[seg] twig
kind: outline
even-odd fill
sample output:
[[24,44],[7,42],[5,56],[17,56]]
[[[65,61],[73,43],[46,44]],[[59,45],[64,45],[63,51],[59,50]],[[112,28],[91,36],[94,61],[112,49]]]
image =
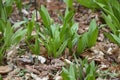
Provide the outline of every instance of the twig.
[[34,0],[34,2],[36,13],[36,22],[38,20],[37,9],[37,4],[36,0]]

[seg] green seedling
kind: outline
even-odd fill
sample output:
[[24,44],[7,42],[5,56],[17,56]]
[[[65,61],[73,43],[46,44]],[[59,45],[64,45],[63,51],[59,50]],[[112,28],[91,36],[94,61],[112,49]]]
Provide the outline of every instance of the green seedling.
[[60,26],[56,24],[57,25],[53,24],[55,25],[51,25],[50,28],[51,31],[51,35],[46,33],[46,31],[43,32],[45,33],[39,33],[40,37],[41,35],[40,41],[44,44],[48,51],[48,55],[53,55],[54,57],[58,57],[60,54],[61,56],[61,54],[67,45],[68,41],[68,39],[64,40],[63,41],[60,37],[60,32],[61,34],[60,30]]
[[[40,46],[39,37],[39,33],[40,31],[39,30],[40,28],[38,24],[36,24],[38,23],[34,21],[35,17],[35,13],[34,15],[33,13],[32,18],[30,21],[29,20],[26,26],[27,28],[27,36],[26,41],[28,45],[32,52],[33,53],[37,55],[40,54]],[[32,33],[34,30],[35,32],[35,33],[33,36]],[[32,45],[31,43],[32,39],[34,43]]]
[[111,41],[119,45],[120,45],[120,30],[119,32],[120,28],[120,14],[119,16],[120,12],[120,5],[118,0],[113,0],[115,1],[108,0],[107,4],[103,4],[98,2],[95,3],[98,4],[104,12],[103,11],[103,15],[102,13],[104,19],[106,23],[109,27],[112,32],[113,33],[107,34],[109,33],[105,33],[105,37],[106,35],[110,40]]
[[42,32],[39,33],[40,37],[41,35],[40,42],[42,42],[44,44],[48,51],[49,56],[50,55],[54,55],[52,56],[57,57],[63,53],[64,49],[68,46],[68,47],[71,51],[73,47],[77,41],[78,37],[77,31],[78,29],[78,24],[73,21],[73,19],[74,11],[71,10],[70,12],[67,7],[67,9],[66,9],[64,17],[63,16],[62,21],[63,25],[59,24],[55,23],[57,24],[51,24],[50,20],[52,19],[50,17],[47,10],[47,14],[45,13],[47,9],[46,8],[42,6],[40,14],[43,20],[44,27]]
[[[1,44],[4,44],[1,46],[1,49],[0,49],[0,62],[3,58],[4,57],[4,52],[5,52],[5,50],[7,50],[9,47],[11,47],[12,45],[17,45],[25,35],[27,30],[22,28],[20,28],[17,31],[14,32],[15,29],[15,27],[12,27],[15,26],[15,25],[11,26],[10,22],[8,21],[7,23],[6,22],[0,21],[2,24],[1,26],[3,28],[2,30],[2,39],[1,40],[2,41]],[[20,26],[20,25],[16,25],[16,26]],[[3,27],[4,27],[4,28]]]
[[14,1],[12,0],[5,0],[3,4],[3,2],[4,1],[0,0],[0,19],[5,20],[3,21],[7,21],[7,19],[11,13],[12,11],[12,6]]
[[96,76],[97,78],[96,71],[96,67],[94,61],[93,61],[90,63],[89,64],[87,58],[86,58],[83,60],[79,59],[81,60],[79,61],[75,56],[75,61],[77,61],[73,64],[70,64],[69,68],[67,68],[67,69],[63,67],[62,70],[62,75],[61,73],[63,80],[95,80]]
[[92,20],[90,24],[88,32],[84,33],[85,34],[81,35],[78,41],[77,50],[77,54],[79,54],[83,52],[86,48],[89,48],[95,45],[97,39],[98,33],[98,28],[96,24],[95,20]]

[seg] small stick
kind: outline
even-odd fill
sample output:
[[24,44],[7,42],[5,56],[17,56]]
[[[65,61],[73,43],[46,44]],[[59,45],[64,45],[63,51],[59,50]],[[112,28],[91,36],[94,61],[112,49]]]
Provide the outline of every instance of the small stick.
[[37,9],[37,4],[36,0],[34,0],[34,2],[36,13],[36,22],[38,20]]

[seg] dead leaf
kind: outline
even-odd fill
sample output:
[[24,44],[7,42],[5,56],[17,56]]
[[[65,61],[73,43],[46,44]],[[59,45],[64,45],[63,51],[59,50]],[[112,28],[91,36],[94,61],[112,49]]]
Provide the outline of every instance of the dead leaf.
[[38,76],[32,73],[31,72],[31,77],[36,80],[49,80],[48,77],[48,76],[41,78]]
[[13,67],[8,65],[4,66],[0,66],[0,74],[4,74],[8,73],[13,70]]
[[36,74],[40,74],[41,73],[37,70],[28,65],[25,66],[27,70],[31,72]]

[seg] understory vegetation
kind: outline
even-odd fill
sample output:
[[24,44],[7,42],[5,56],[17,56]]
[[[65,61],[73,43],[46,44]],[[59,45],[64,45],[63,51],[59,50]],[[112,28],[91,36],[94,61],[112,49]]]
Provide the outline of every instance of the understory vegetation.
[[[46,53],[47,57],[51,57],[56,58],[62,57],[65,53],[65,50],[68,49],[69,53],[70,56],[71,54],[74,60],[69,64],[62,67],[62,70],[60,75],[62,76],[63,80],[96,80],[100,75],[97,70],[98,66],[96,62],[94,60],[88,61],[87,57],[84,59],[80,57],[79,56],[79,55],[84,54],[85,51],[96,45],[99,33],[99,30],[103,27],[107,27],[109,30],[109,32],[103,32],[106,37],[109,41],[114,43],[120,46],[120,4],[119,0],[68,0],[63,0],[66,6],[64,13],[58,13],[59,17],[58,17],[60,21],[59,22],[55,22],[53,18],[51,18],[50,14],[46,7],[43,5],[40,6],[40,8],[36,9],[35,13],[33,14],[31,19],[24,17],[23,20],[13,23],[10,20],[11,15],[14,10],[13,5],[16,5],[18,12],[21,17],[23,16],[21,12],[22,12],[22,8],[26,6],[22,6],[22,0],[0,0],[0,65],[5,65],[6,63],[7,51],[20,44],[21,43],[25,43],[25,46],[27,46],[27,50],[33,54],[37,55],[41,55],[41,45],[46,51]],[[78,33],[79,25],[74,19],[74,16],[76,12],[75,8],[72,4],[77,3],[83,6],[92,10],[93,12],[97,10],[101,11],[101,15],[103,20],[104,20],[104,24],[98,25],[95,19],[93,19],[90,21],[88,30],[81,34]],[[38,12],[41,18],[41,24],[38,20],[37,22],[38,16]],[[0,76],[0,80],[2,80],[2,76]],[[103,77],[106,78],[106,76]],[[102,27],[100,26],[103,25]]]

